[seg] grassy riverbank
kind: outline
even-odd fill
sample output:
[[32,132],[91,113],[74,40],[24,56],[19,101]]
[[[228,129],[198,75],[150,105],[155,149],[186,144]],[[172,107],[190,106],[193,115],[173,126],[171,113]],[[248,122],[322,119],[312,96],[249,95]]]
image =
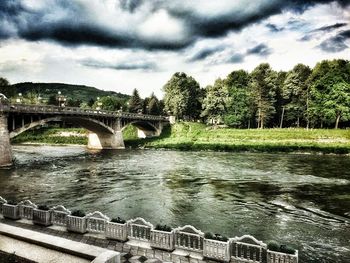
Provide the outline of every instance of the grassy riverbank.
[[43,129],[33,130],[27,131],[12,139],[12,143],[18,144],[23,143],[56,144],[70,144],[83,145],[87,145],[86,130],[78,128],[41,128]]
[[[164,129],[162,134],[159,138],[137,139],[137,130],[132,126],[126,128],[123,132],[123,136],[127,147],[142,148],[186,150],[239,151],[274,152],[320,152],[325,153],[350,154],[350,130],[318,129],[266,129],[262,130],[252,129],[238,129],[209,127],[200,123],[191,123],[183,122]],[[12,143],[35,143],[58,144],[76,144],[87,145],[86,131],[82,129],[71,129],[45,128],[24,133],[13,139]]]
[[159,148],[183,150],[201,150],[224,151],[246,151],[269,152],[315,152],[345,154],[350,153],[350,130],[304,129],[266,129],[262,130],[254,129],[242,129],[220,128],[209,127],[203,124],[197,123],[178,123],[165,130],[160,138],[153,138],[144,140],[138,139],[131,139],[125,140],[127,145],[134,147]]

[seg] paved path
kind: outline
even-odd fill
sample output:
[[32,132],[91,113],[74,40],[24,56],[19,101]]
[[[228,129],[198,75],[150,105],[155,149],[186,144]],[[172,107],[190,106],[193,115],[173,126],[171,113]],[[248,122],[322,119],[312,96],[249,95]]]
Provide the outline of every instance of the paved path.
[[6,236],[0,235],[0,251],[6,252],[10,254],[14,253],[19,256],[39,263],[48,263],[46,262],[55,263],[68,263],[66,262],[75,263],[87,263],[92,261],[88,260],[60,252],[42,247],[37,245],[32,244],[12,238]]
[[42,227],[34,224],[30,221],[25,220],[13,221],[15,220],[0,219],[0,223],[6,224],[47,234],[95,246],[119,252],[121,253],[121,262],[129,263],[136,263],[140,262],[145,263],[160,263],[164,262],[187,263],[216,263],[218,262],[206,260],[206,261],[190,258],[186,256],[175,255],[165,251],[140,247],[112,240],[105,239],[102,235],[90,234],[79,234],[65,231],[65,227],[59,227],[55,226],[49,227]]

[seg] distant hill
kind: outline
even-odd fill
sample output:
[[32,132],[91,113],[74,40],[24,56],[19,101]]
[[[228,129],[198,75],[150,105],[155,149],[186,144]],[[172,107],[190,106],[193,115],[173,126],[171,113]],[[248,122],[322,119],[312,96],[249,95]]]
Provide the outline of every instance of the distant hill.
[[128,99],[131,97],[128,95],[112,91],[106,91],[98,89],[97,88],[83,85],[76,85],[60,83],[40,83],[25,82],[11,85],[16,89],[16,93],[21,93],[24,95],[30,92],[34,92],[40,95],[43,99],[48,99],[52,95],[57,95],[58,91],[60,91],[62,95],[66,96],[68,99],[79,100],[87,102],[91,99],[96,100],[97,97],[110,96],[114,96],[123,99]]

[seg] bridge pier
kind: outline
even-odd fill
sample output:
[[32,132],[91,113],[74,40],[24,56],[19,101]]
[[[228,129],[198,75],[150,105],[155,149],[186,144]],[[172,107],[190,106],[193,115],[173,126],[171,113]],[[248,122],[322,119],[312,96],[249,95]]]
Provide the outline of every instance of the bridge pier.
[[119,119],[114,123],[113,128],[114,132],[113,134],[107,133],[99,133],[89,132],[88,137],[88,148],[91,149],[125,149],[125,147],[121,129],[121,124]]
[[100,133],[100,134],[89,132],[88,137],[88,146],[86,146],[90,149],[124,149],[125,147],[124,142],[121,131],[115,131],[115,133],[113,134],[106,134]]
[[12,166],[13,162],[12,150],[11,148],[9,131],[8,130],[8,119],[6,115],[2,114],[0,114],[0,168],[4,168]]

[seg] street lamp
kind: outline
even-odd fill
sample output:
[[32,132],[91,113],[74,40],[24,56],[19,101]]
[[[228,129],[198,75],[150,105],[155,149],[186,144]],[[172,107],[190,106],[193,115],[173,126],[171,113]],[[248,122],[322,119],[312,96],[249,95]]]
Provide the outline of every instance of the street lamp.
[[21,102],[22,104],[23,96],[22,98],[22,93],[18,93],[18,99],[17,97],[16,102],[20,104]]
[[95,109],[100,110],[101,110],[101,108],[103,104],[100,100],[100,97],[97,97],[97,108]]
[[65,107],[66,97],[63,95],[61,95],[61,91],[58,91],[58,106],[61,107]]
[[37,98],[37,103],[40,104],[41,104],[42,96],[41,98],[40,93]]

